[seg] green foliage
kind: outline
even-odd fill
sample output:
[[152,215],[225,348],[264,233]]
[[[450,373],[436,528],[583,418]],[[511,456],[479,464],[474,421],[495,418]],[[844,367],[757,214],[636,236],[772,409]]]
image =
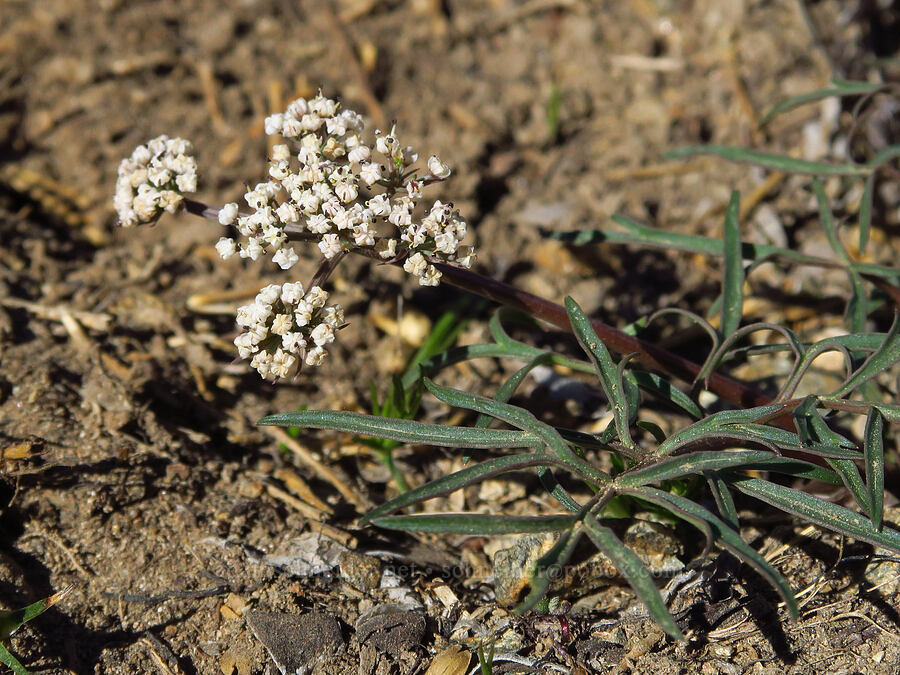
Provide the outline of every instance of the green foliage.
[[17,675],[28,675],[28,671],[15,657],[8,649],[9,639],[12,634],[27,622],[38,616],[65,597],[74,588],[70,586],[65,589],[47,598],[40,600],[20,609],[0,611],[0,662],[10,668]]
[[[873,175],[885,162],[900,155],[900,147],[889,147],[864,164],[823,164],[738,148],[708,146],[678,150],[671,157],[707,154],[781,171],[812,174],[810,185],[818,204],[820,222],[836,256],[830,260],[775,247],[741,242],[738,193],[733,194],[726,211],[722,239],[665,232],[618,216],[613,219],[623,230],[547,234],[575,245],[599,242],[652,246],[723,257],[719,330],[707,320],[683,310],[664,310],[630,327],[633,335],[662,312],[678,312],[701,324],[713,342],[697,381],[683,388],[677,379],[645,370],[631,354],[618,357],[601,340],[577,302],[567,297],[566,308],[572,331],[586,358],[578,359],[512,339],[504,324],[523,317],[501,308],[489,322],[492,342],[451,349],[450,340],[416,360],[369,416],[321,410],[270,416],[259,423],[333,429],[377,437],[380,443],[412,442],[464,449],[465,468],[407,491],[367,513],[361,523],[408,531],[487,535],[520,532],[556,532],[557,540],[532,569],[531,590],[518,609],[523,612],[542,604],[554,574],[568,563],[584,537],[616,565],[659,625],[676,640],[684,637],[664,603],[648,570],[609,526],[608,520],[650,510],[698,529],[708,541],[738,557],[776,589],[793,618],[799,611],[788,581],[740,537],[735,495],[742,494],[832,531],[900,553],[900,532],[884,523],[885,423],[900,422],[900,406],[891,403],[884,374],[900,360],[900,320],[886,333],[865,331],[882,300],[867,292],[866,280],[897,282],[899,270],[853,260],[841,245],[819,176],[838,175],[867,181],[860,216],[861,248],[868,237]],[[757,265],[767,261],[845,269],[851,287],[845,317],[848,333],[809,344],[784,325],[761,323],[743,325],[744,281]],[[537,366],[565,368],[594,377],[609,404],[613,422],[600,434],[552,426],[525,408],[509,403],[528,375]],[[440,512],[405,514],[400,511],[486,480],[533,469],[562,510],[558,515],[522,516]],[[768,405],[705,412],[696,399],[697,388],[725,364],[772,351],[789,352],[794,359],[782,377],[781,389]],[[451,364],[478,358],[503,358],[523,363],[491,397],[441,386],[432,380]],[[792,398],[816,358],[829,350],[843,354],[847,366],[844,381],[833,390]],[[478,413],[472,427],[424,424],[413,419],[423,388],[445,404]],[[828,97],[872,93],[872,84],[836,82],[831,88],[785,101],[764,117],[763,123],[792,108]],[[815,480],[848,487],[857,508],[842,507],[789,486],[799,480]],[[651,400],[670,409],[675,420],[669,432],[640,416]],[[741,346],[749,334],[769,330],[782,338],[775,345]],[[839,431],[854,414],[866,417],[863,439]],[[698,490],[704,484],[715,501],[718,514],[700,505]],[[557,478],[557,472],[568,474],[567,490]]]

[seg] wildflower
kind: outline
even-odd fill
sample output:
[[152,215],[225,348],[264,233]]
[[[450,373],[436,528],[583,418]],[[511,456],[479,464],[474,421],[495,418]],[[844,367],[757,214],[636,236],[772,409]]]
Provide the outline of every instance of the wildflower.
[[192,146],[186,140],[162,135],[136,148],[130,156],[119,164],[114,204],[121,226],[126,227],[155,222],[164,210],[174,214],[181,208],[184,194],[195,192],[197,187],[197,169],[195,159],[191,156]]
[[[281,285],[270,285],[260,290],[253,302],[238,309],[238,324],[245,329],[234,341],[241,357],[251,359],[251,365],[264,378],[280,379],[294,376],[303,362],[309,365],[321,365],[326,355],[325,346],[334,342],[336,331],[342,326],[344,318],[343,310],[339,305],[325,306],[329,294],[318,287],[312,287],[305,295],[300,282]],[[309,348],[311,342],[315,347]]]
[[440,180],[443,180],[449,177],[451,170],[449,166],[442,161],[440,159],[437,155],[432,155],[427,162],[428,169],[431,176]]
[[221,237],[215,246],[217,253],[224,259],[228,259],[237,253],[237,246],[235,241],[229,238]]

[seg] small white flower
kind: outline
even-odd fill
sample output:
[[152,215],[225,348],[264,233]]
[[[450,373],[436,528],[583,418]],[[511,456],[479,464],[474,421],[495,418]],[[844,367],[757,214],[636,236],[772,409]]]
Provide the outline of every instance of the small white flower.
[[298,365],[298,360],[294,355],[285,352],[279,348],[274,355],[270,369],[270,374],[276,378],[286,378],[290,377],[296,373]]
[[329,296],[328,293],[318,286],[311,287],[306,295],[306,301],[314,308],[320,308],[324,306]]
[[272,259],[280,268],[284,270],[292,268],[299,260],[299,256],[294,251],[293,247],[289,248],[282,248],[275,253]]
[[381,169],[381,165],[374,162],[363,162],[363,163],[359,171],[359,176],[366,185],[373,185],[382,179]]
[[348,153],[347,157],[350,162],[355,163],[359,163],[368,161],[371,155],[370,147],[360,144],[352,148]]
[[230,238],[221,237],[215,246],[216,250],[222,259],[228,259],[237,253],[238,248],[235,241]]
[[265,118],[264,125],[265,133],[270,136],[280,134],[283,126],[285,117],[283,113],[276,113]]
[[342,244],[338,235],[334,233],[324,235],[318,246],[325,258],[330,259],[339,254],[342,250]]
[[287,224],[292,224],[299,221],[299,214],[295,205],[290,202],[283,202],[276,210],[276,214],[281,222]]
[[303,285],[299,282],[295,282],[291,283],[285,283],[281,288],[281,293],[280,298],[282,303],[286,305],[295,305],[303,297],[304,293]]
[[271,159],[276,162],[289,161],[291,155],[289,146],[286,144],[277,144],[272,147],[272,155]]
[[282,290],[281,286],[277,284],[269,284],[261,289],[256,296],[256,301],[259,303],[263,303],[267,305],[272,305],[280,297]]
[[427,267],[427,263],[424,257],[421,253],[417,252],[412,255],[413,256],[408,257],[404,264],[404,270],[408,273],[414,276],[421,277]]
[[257,239],[250,239],[245,245],[241,247],[240,254],[241,258],[248,258],[254,261],[258,259],[263,254],[263,248]]
[[331,223],[325,215],[319,214],[313,214],[307,219],[306,228],[311,232],[315,234],[326,234],[331,228]]
[[287,352],[297,354],[307,346],[307,342],[303,335],[303,333],[294,331],[296,332],[288,332],[283,335],[281,344],[283,349]]
[[302,300],[298,302],[294,311],[294,319],[298,326],[301,327],[307,326],[311,320],[314,309],[307,300]]
[[385,260],[394,258],[397,255],[396,250],[398,241],[395,239],[391,238],[389,239],[382,239],[378,244],[377,249],[380,257]]
[[304,128],[300,121],[296,117],[290,116],[286,116],[281,130],[281,135],[287,138],[295,138],[301,136],[304,132]]
[[435,286],[439,285],[439,282],[442,275],[436,268],[434,265],[428,265],[425,271],[419,279],[419,284],[422,286]]
[[332,305],[334,306],[325,307],[322,311],[321,319],[323,323],[328,325],[335,329],[339,328],[344,322],[344,313],[343,308],[339,305]]
[[310,366],[320,366],[324,361],[327,353],[323,347],[317,346],[307,352],[305,360],[305,363]]
[[427,162],[429,173],[434,177],[440,180],[443,180],[450,176],[451,170],[449,166],[445,163],[436,155],[432,155]]
[[293,324],[292,317],[287,314],[277,314],[272,322],[271,333],[283,336],[291,330]]
[[329,324],[322,323],[315,327],[310,333],[310,337],[317,346],[323,346],[334,341],[334,329]]
[[391,207],[389,199],[387,195],[382,193],[374,196],[366,202],[366,204],[375,216],[382,216],[389,213]]
[[338,182],[335,186],[335,193],[342,202],[348,204],[354,201],[358,195],[358,190],[355,184],[351,180]]
[[232,225],[235,221],[238,215],[239,208],[237,203],[227,203],[219,210],[218,217],[218,221],[221,225],[226,226]]

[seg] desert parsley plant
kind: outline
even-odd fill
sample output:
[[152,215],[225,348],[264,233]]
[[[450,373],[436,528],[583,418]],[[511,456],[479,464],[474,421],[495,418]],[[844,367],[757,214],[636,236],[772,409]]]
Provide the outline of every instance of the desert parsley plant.
[[[580,542],[587,539],[618,567],[654,618],[674,639],[684,637],[640,559],[615,534],[613,517],[650,509],[698,529],[707,540],[736,556],[773,585],[794,618],[799,609],[788,581],[740,537],[735,494],[748,496],[842,535],[900,552],[900,532],[884,523],[885,424],[900,421],[896,384],[887,373],[900,359],[900,321],[883,332],[869,330],[875,310],[900,301],[900,270],[854,261],[841,244],[819,175],[840,176],[865,183],[859,216],[860,250],[869,236],[872,196],[879,168],[900,153],[900,145],[882,150],[867,163],[817,163],[738,148],[707,146],[677,151],[676,157],[704,153],[785,172],[811,175],[810,188],[819,206],[819,220],[836,254],[831,260],[740,240],[738,193],[731,196],[720,239],[665,232],[622,217],[613,218],[621,229],[548,234],[578,246],[598,241],[686,250],[723,258],[723,275],[717,325],[683,310],[713,338],[708,357],[702,365],[643,340],[639,334],[651,317],[623,331],[590,319],[571,298],[562,306],[472,272],[472,248],[461,246],[466,222],[446,203],[421,204],[424,188],[449,176],[449,169],[434,155],[419,169],[416,152],[397,141],[396,130],[367,137],[362,117],[321,96],[292,103],[286,112],[266,119],[266,131],[289,141],[274,148],[267,180],[245,194],[248,214],[232,203],[218,209],[184,198],[196,175],[186,142],[159,137],[121,164],[116,203],[123,226],[155,221],[164,212],[180,208],[237,229],[240,239],[224,236],[217,245],[220,255],[256,259],[267,254],[284,270],[297,263],[296,243],[317,244],[323,259],[311,284],[269,285],[237,315],[244,332],[234,341],[238,350],[264,378],[295,377],[301,364],[318,365],[345,320],[339,306],[329,305],[322,286],[348,251],[401,266],[425,286],[444,281],[506,306],[490,321],[491,342],[448,349],[414,363],[394,384],[394,392],[407,392],[422,384],[441,402],[478,414],[471,426],[428,424],[410,418],[413,406],[375,406],[376,416],[333,410],[306,410],[263,418],[260,424],[338,430],[390,441],[460,448],[468,463],[460,470],[404,492],[365,515],[361,522],[398,530],[479,535],[556,532],[555,545],[534,565],[530,592],[519,610],[531,609],[546,595],[553,574],[570,560]],[[845,334],[809,343],[785,325],[743,321],[743,282],[758,264],[768,261],[844,269],[850,281]],[[602,433],[591,433],[551,425],[510,399],[537,366],[564,367],[593,377],[608,401],[612,421]],[[402,511],[482,481],[533,468],[562,512],[537,516]],[[492,395],[443,387],[433,379],[451,364],[478,358],[510,359],[523,364]],[[506,328],[511,309],[575,334],[583,358],[543,349],[513,338]],[[774,397],[728,375],[725,369],[756,354],[786,352],[793,356]],[[837,388],[796,396],[817,357],[830,350],[843,355],[847,372]],[[832,87],[784,102],[765,118],[825,96],[866,95],[880,90],[865,83],[835,83]],[[856,503],[848,509],[797,488],[803,480],[845,485]],[[676,423],[668,434],[644,415],[650,401],[668,406]],[[684,490],[685,478],[704,483],[717,508],[707,508],[696,491]],[[860,438],[843,430],[849,416],[866,418]],[[764,345],[748,344],[748,335],[770,330],[779,338]],[[705,410],[697,395],[704,389],[716,395],[716,410]]]

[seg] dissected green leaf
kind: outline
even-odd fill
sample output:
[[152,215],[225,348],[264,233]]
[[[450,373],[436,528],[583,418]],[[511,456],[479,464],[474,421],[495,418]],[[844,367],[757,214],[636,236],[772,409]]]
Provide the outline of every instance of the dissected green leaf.
[[[426,378],[425,385],[432,394],[447,404],[490,415],[519,428],[541,438],[556,456],[564,461],[569,470],[578,473],[595,482],[604,483],[610,480],[607,475],[578,456],[568,445],[555,428],[538,420],[532,413],[524,409],[471,393],[440,386]],[[472,431],[485,432],[493,430],[481,429],[472,429]]]
[[714,145],[702,145],[685,147],[670,151],[664,154],[664,159],[678,159],[701,155],[713,155],[732,162],[747,163],[771,170],[792,173],[819,175],[865,176],[872,172],[870,168],[856,165],[851,163],[839,164],[833,164],[822,162],[816,162],[770,153],[747,149],[743,147]]
[[759,479],[741,476],[728,476],[728,480],[738,490],[789,513],[796,515],[812,523],[841,534],[885,548],[900,553],[900,532],[884,527],[880,531],[875,529],[870,520],[850,510],[833,503],[815,497],[804,492]]
[[880,84],[856,81],[857,82],[834,80],[829,87],[809,92],[788,98],[776,104],[759,120],[758,127],[760,128],[766,125],[775,117],[788,111],[807,104],[817,102],[826,98],[837,96],[841,97],[868,94],[877,91],[884,85]]
[[728,468],[733,469],[772,459],[776,457],[772,452],[739,450],[737,451],[701,452],[689,453],[661,460],[647,466],[631,469],[617,476],[613,481],[617,486],[633,488],[638,486],[700,473],[707,471],[714,471]]
[[584,521],[585,532],[601,552],[608,557],[627,580],[632,588],[645,605],[651,617],[674,639],[682,641],[685,637],[666,607],[653,579],[637,555],[625,546],[610,529],[600,524],[592,514],[586,514]]
[[723,547],[751,566],[777,590],[786,604],[792,617],[796,619],[799,614],[799,608],[789,583],[757,552],[744,542],[738,533],[710,512],[689,499],[674,494],[651,488],[642,488],[629,493],[668,509],[676,516],[698,527],[706,526],[712,529],[714,539]]
[[[531,360],[510,376],[498,390],[494,396],[494,400],[505,403],[509,401],[524,379],[531,371],[540,366],[550,363],[552,358],[552,354],[548,352],[540,354]],[[481,413],[474,426],[480,428],[487,428],[492,418],[491,416]]]
[[371,520],[372,524],[387,529],[434,533],[480,535],[482,536],[521,533],[553,532],[570,529],[577,521],[577,517],[569,515],[545,516],[513,516],[490,514],[448,513],[422,514],[382,516]]
[[360,524],[365,524],[407,506],[450,493],[467,486],[502,474],[531,467],[564,465],[564,461],[545,453],[530,453],[528,454],[509,455],[484,461],[439,478],[404,493],[370,511],[361,519]]
[[732,496],[728,488],[728,484],[717,471],[704,471],[704,476],[706,480],[717,506],[720,515],[725,522],[735,530],[739,530],[740,525],[737,510]]
[[[732,410],[722,411],[708,416],[669,436],[665,443],[660,444],[657,450],[657,455],[662,456],[671,454],[680,448],[702,437],[706,437],[713,433],[720,432],[727,427],[768,418],[785,408],[783,404],[773,404],[742,410]],[[743,434],[736,431],[733,435],[738,438]]]
[[851,296],[848,302],[845,317],[853,333],[863,332],[868,311],[867,297],[862,279],[860,275],[853,266],[853,262],[840,241],[822,182],[816,176],[812,180],[812,186],[819,208],[820,219],[830,245],[838,258],[845,264],[851,284]]
[[900,322],[896,313],[890,331],[886,334],[882,343],[877,350],[870,355],[866,360],[844,383],[833,395],[840,397],[845,396],[856,389],[869,380],[894,365],[900,358],[900,340],[897,335],[900,331]]
[[884,498],[885,467],[884,458],[883,419],[881,414],[876,408],[872,408],[868,416],[865,430],[864,449],[866,461],[866,480],[871,508],[869,512],[873,527],[878,532],[882,529]]
[[1,642],[0,645],[0,662],[12,669],[13,672],[17,675],[29,675],[27,670],[11,653]]
[[627,447],[633,450],[638,449],[630,434],[630,409],[627,395],[622,384],[619,371],[608,350],[593,330],[589,320],[575,301],[570,297],[566,297],[565,302],[567,312],[578,342],[595,366],[603,388],[612,409],[616,430],[620,441]]
[[[584,245],[592,243],[629,244],[672,250],[682,250],[712,256],[723,256],[722,240],[718,238],[673,232],[641,224],[621,214],[617,214],[612,217],[613,222],[627,228],[628,232],[609,230],[586,230],[567,232],[542,232],[545,237],[564,241],[573,245]],[[830,259],[813,256],[796,251],[764,244],[741,242],[741,255],[744,260],[749,260],[756,264],[769,260],[780,260],[797,264],[831,268],[843,267],[840,263]],[[895,268],[868,263],[855,262],[854,267],[858,272],[880,277],[896,277],[898,272]]]
[[724,276],[722,286],[721,332],[724,336],[728,336],[735,332],[739,326],[742,318],[744,272],[741,251],[740,224],[739,218],[740,208],[740,196],[737,190],[732,192],[725,216],[723,243],[724,265]]
[[818,481],[842,486],[843,482],[838,474],[831,470],[800,459],[784,457],[777,457],[770,460],[756,463],[750,468],[760,472],[774,472],[814,481]]
[[859,214],[859,249],[861,254],[864,254],[868,243],[871,228],[873,195],[874,191],[876,173],[873,172],[866,180],[864,186],[864,190],[861,198]]
[[62,600],[75,587],[71,585],[47,598],[34,602],[23,608],[12,610],[0,610],[0,662],[13,670],[16,675],[28,675],[28,671],[5,646],[10,636],[24,624],[43,613],[48,609]]
[[267,416],[257,422],[261,425],[284,426],[297,426],[307,428],[329,429],[373,436],[407,442],[454,447],[489,448],[541,448],[544,444],[540,438],[527,432],[459,427],[431,424],[410,420],[387,418],[345,411],[317,410],[308,410]]

